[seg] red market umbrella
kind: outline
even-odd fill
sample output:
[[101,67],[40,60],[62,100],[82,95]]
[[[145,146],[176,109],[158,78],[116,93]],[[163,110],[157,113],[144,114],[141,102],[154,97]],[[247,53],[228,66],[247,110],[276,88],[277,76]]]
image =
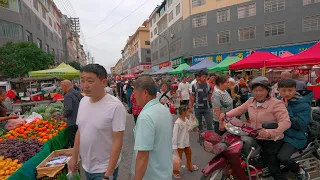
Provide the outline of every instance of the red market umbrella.
[[229,70],[233,70],[250,69],[259,69],[264,67],[265,65],[265,61],[270,59],[274,59],[279,57],[269,52],[253,52],[252,54],[245,58],[237,62],[232,64],[229,66]]
[[137,76],[133,74],[127,74],[123,77],[127,79],[135,78]]
[[284,52],[284,53],[279,56],[280,57],[282,58],[287,57],[294,55],[294,54],[291,53],[287,51]]
[[318,42],[318,43],[311,47],[295,55],[282,58],[277,58],[269,60],[266,61],[266,66],[269,67],[291,67],[304,65],[308,65],[313,66],[311,65],[316,65],[320,64],[320,42]]

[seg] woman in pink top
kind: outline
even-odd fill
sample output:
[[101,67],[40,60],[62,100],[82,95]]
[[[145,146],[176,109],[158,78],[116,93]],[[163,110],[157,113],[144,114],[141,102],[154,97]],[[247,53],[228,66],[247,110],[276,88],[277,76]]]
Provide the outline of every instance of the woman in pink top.
[[283,132],[290,128],[291,123],[289,117],[288,112],[283,102],[275,98],[270,96],[271,87],[266,77],[257,77],[250,83],[250,87],[252,91],[253,97],[237,108],[230,111],[225,114],[221,114],[220,119],[222,121],[224,116],[231,117],[236,117],[248,112],[251,121],[250,124],[254,129],[262,128],[262,124],[265,122],[274,122],[278,123],[278,128],[270,130],[263,129],[259,131],[258,142],[262,149],[264,158],[264,163],[268,167],[270,172],[274,179],[279,180],[286,180],[287,178],[281,173],[280,168],[280,163],[277,156],[282,144],[282,140],[284,136]]

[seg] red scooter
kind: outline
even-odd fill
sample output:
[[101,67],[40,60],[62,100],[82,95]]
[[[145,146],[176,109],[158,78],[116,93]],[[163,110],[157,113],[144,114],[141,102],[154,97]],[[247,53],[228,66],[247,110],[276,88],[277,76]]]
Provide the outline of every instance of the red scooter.
[[[206,151],[216,155],[202,170],[202,176],[200,180],[214,180],[219,179],[224,180],[228,179],[247,180],[253,180],[260,179],[269,175],[268,170],[264,166],[260,156],[260,148],[255,138],[257,137],[259,130],[263,129],[274,129],[278,128],[278,123],[264,123],[260,129],[254,129],[243,122],[235,118],[230,119],[226,119],[226,133],[220,137],[214,136],[210,137],[214,132],[207,131],[200,134],[200,143]],[[319,141],[316,139],[312,142],[303,150],[295,155],[294,160],[304,159],[315,154],[319,154]]]

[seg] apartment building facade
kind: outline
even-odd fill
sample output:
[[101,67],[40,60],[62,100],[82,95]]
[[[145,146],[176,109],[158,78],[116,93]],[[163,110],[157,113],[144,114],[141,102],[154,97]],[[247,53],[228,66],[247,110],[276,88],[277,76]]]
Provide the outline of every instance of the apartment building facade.
[[[239,0],[232,1],[225,0],[182,0],[182,8],[183,18],[182,32],[180,33],[182,45],[180,51],[180,55],[175,55],[170,58],[172,64],[173,57],[180,56],[190,65],[196,64],[204,59],[209,59],[218,63],[229,55],[238,56],[242,58],[248,56],[251,51],[268,51],[278,55],[286,51],[293,53],[298,53],[315,44],[320,38],[320,1],[316,0]],[[152,63],[154,71],[161,68],[161,63],[167,63],[168,55],[159,60],[152,55]],[[155,52],[157,48],[151,48],[151,52]],[[169,25],[166,29],[170,29]]]
[[121,75],[123,70],[122,63],[123,59],[121,57],[117,62],[115,66],[115,74],[117,75]]
[[133,35],[129,37],[123,51],[123,65],[122,65],[124,73],[138,74],[151,69],[151,63],[150,42],[149,21],[144,21],[142,25],[139,27]]

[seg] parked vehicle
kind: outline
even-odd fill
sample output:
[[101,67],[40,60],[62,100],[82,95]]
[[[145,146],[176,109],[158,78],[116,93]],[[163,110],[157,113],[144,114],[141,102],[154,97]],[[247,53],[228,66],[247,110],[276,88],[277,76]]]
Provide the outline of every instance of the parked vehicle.
[[[213,137],[219,135],[212,135],[211,139],[215,139],[218,141],[213,142],[207,139],[213,132],[203,132],[200,136],[200,142],[207,152],[211,152],[215,155],[211,161],[202,169],[202,175],[201,180],[231,179],[244,180],[252,180],[261,179],[270,175],[267,168],[264,165],[260,153],[260,148],[256,140],[258,134],[260,129],[254,129],[247,125],[243,122],[235,118],[227,119],[226,130],[228,131],[221,137]],[[320,146],[317,138],[313,138],[307,146],[306,148],[294,154],[291,158],[296,161],[301,162],[306,160],[311,161],[318,160],[320,153]],[[276,123],[265,123],[261,126],[265,129],[276,129],[279,125]],[[312,163],[306,163],[306,166],[312,166]],[[306,169],[310,169],[310,167],[305,167]]]
[[56,91],[57,90],[57,86],[55,84],[47,83],[42,83],[41,82],[40,87],[39,89],[38,84],[33,84],[29,85],[26,87],[27,91],[27,92],[32,94],[33,93],[40,92],[38,91],[43,90],[47,93],[51,93]]

